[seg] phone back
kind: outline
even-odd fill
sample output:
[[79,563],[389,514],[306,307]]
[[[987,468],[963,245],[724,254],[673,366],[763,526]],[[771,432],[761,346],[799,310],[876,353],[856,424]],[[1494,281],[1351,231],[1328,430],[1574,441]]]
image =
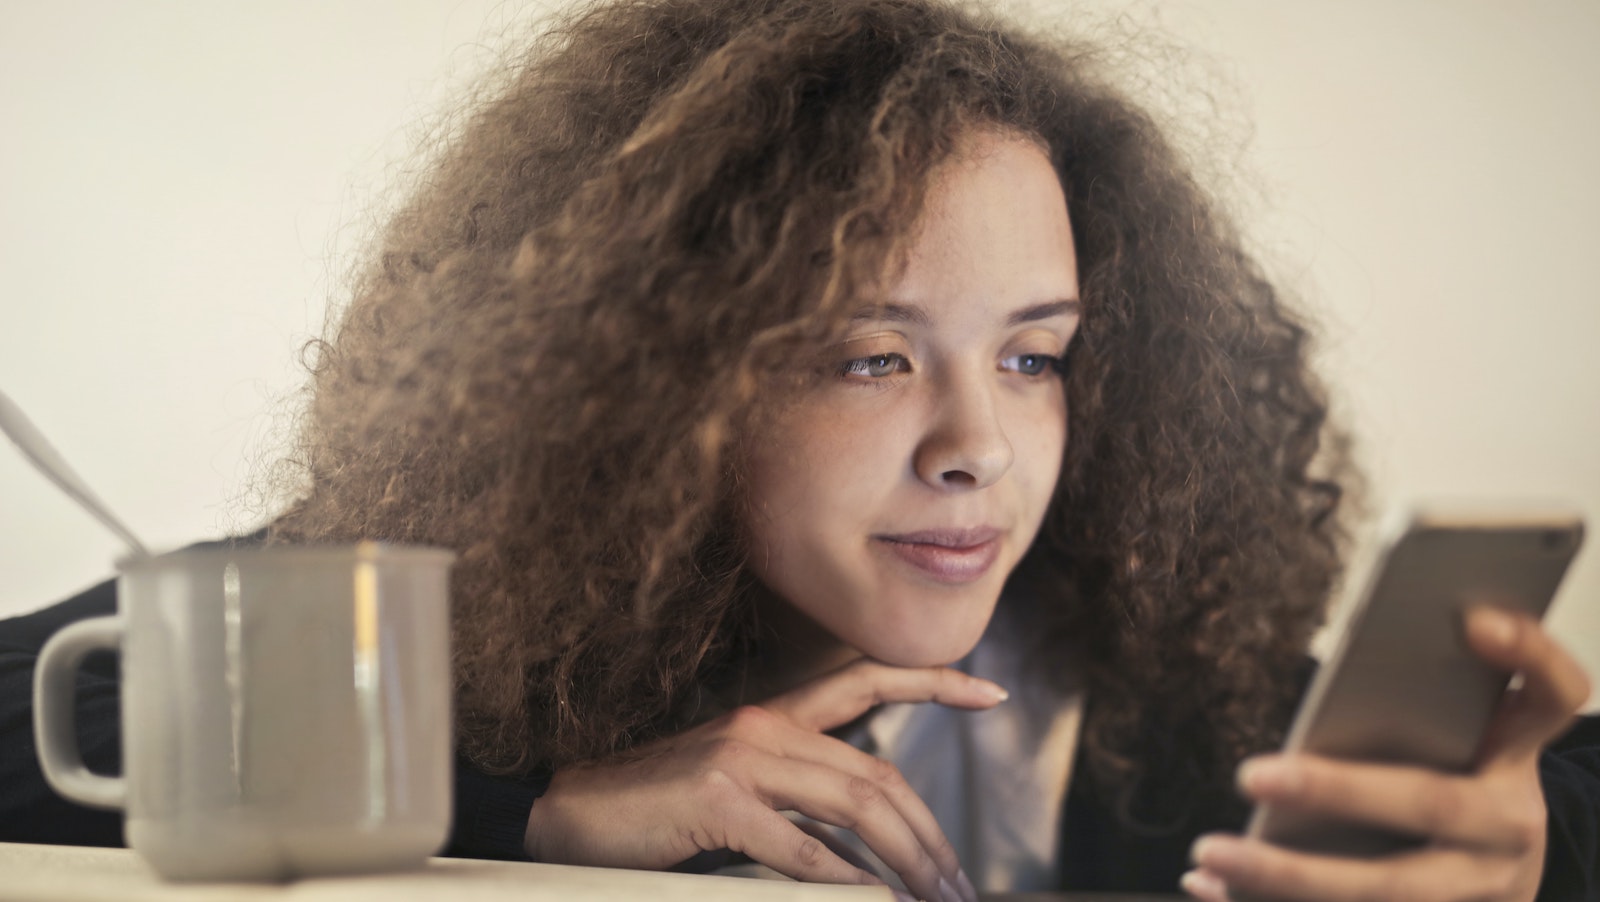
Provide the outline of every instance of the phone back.
[[[1317,675],[1285,744],[1285,750],[1309,752],[1328,757],[1416,765],[1457,773],[1472,769],[1481,740],[1509,678],[1480,660],[1465,644],[1462,613],[1471,606],[1491,605],[1542,617],[1583,537],[1581,520],[1568,514],[1489,518],[1419,514],[1383,555],[1340,645]],[[1337,824],[1287,810],[1264,808],[1257,811],[1249,832],[1284,846],[1335,854],[1369,856],[1407,847],[1415,840],[1356,825]]]

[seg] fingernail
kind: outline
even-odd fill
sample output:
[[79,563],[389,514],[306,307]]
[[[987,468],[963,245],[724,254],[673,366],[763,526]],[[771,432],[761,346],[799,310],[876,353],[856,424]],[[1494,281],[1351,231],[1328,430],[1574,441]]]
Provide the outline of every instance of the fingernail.
[[1476,628],[1482,637],[1498,645],[1510,645],[1514,640],[1516,632],[1516,623],[1511,616],[1500,610],[1490,607],[1476,607],[1472,614]]
[[994,682],[983,678],[973,677],[974,682],[979,690],[996,702],[1001,702],[1009,699],[1009,691]]
[[968,902],[978,902],[978,896],[975,887],[966,874],[963,869],[958,869],[957,876],[957,883],[963,895],[964,899]]
[[1258,757],[1245,760],[1239,767],[1237,773],[1237,782],[1240,788],[1252,796],[1274,792],[1282,793],[1291,791],[1294,787],[1295,775],[1292,767],[1282,759],[1277,757]]
[[1182,889],[1194,896],[1204,899],[1215,900],[1226,899],[1226,886],[1216,877],[1208,872],[1197,870],[1192,870],[1183,874],[1179,881]]

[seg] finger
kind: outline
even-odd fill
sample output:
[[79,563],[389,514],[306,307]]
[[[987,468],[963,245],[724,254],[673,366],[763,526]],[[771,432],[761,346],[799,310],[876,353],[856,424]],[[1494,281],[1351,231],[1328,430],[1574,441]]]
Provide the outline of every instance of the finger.
[[868,659],[861,659],[763,703],[763,707],[782,714],[803,728],[821,733],[850,722],[878,705],[891,702],[934,702],[955,707],[974,709],[989,708],[1008,697],[1006,690],[991,681],[943,667],[906,668],[889,665]]
[[1238,771],[1239,787],[1254,800],[1316,813],[1335,820],[1360,823],[1466,846],[1519,854],[1535,843],[1544,827],[1544,813],[1536,796],[1500,790],[1503,783],[1472,776],[1452,775],[1415,767],[1341,761],[1309,755],[1271,755],[1245,760]]
[[935,890],[940,877],[959,890],[958,896],[975,898],[954,849],[932,813],[894,765],[859,750],[836,738],[798,728],[777,714],[756,706],[746,706],[728,714],[713,756],[721,761],[717,768],[735,776],[735,783],[759,792],[772,807],[791,808],[816,819],[855,831],[857,826],[838,801],[841,795],[835,790],[833,810],[820,809],[805,795],[811,786],[831,780],[835,785],[856,780],[856,794],[871,800],[867,786],[884,799],[903,830],[909,830],[912,850],[900,838],[896,853],[886,851],[888,839],[881,831],[860,836],[888,864],[902,874],[909,861],[929,860],[936,871]]
[[[875,873],[873,866],[867,863],[855,847],[841,841],[841,834],[822,823],[811,819],[792,821],[797,828],[822,841],[827,847],[849,863],[871,873]],[[890,887],[894,899],[898,902],[920,902],[917,898],[903,890]],[[975,895],[972,902],[976,902]]]
[[1215,833],[1198,839],[1191,854],[1199,869],[1221,881],[1230,893],[1243,893],[1300,902],[1366,902],[1373,899],[1438,900],[1482,897],[1486,887],[1505,887],[1516,882],[1518,862],[1506,857],[1478,855],[1456,848],[1434,847],[1375,860],[1311,855],[1279,848],[1260,841]]
[[919,898],[942,900],[957,898],[954,883],[945,877],[938,865],[879,785],[871,780],[805,761],[781,760],[764,769],[756,776],[755,789],[774,809],[796,811],[818,821],[850,831],[860,838]]
[[931,892],[926,899],[977,898],[960,865],[953,847],[929,809],[892,764],[867,755],[827,737],[817,737],[838,746],[844,754],[828,756],[829,764],[800,759],[792,761],[793,769],[772,768],[764,772],[759,782],[778,808],[791,808],[822,822],[847,829],[859,836],[880,859],[902,876],[909,887],[920,892]]
[[868,754],[832,737],[811,733],[786,745],[778,754],[808,762],[868,783],[882,793],[902,821],[908,826],[921,848],[934,863],[943,877],[960,887],[968,882],[955,851],[930,809],[892,763]]
[[1484,757],[1533,757],[1543,745],[1563,731],[1590,695],[1590,682],[1581,665],[1533,619],[1525,615],[1485,606],[1469,610],[1466,620],[1468,642],[1486,662],[1507,672],[1522,673],[1522,687],[1508,696],[1497,715],[1484,748]]
[[884,885],[884,881],[862,869],[848,863],[830,849],[819,839],[804,832],[776,811],[752,797],[730,814],[727,847],[796,880],[810,882],[845,884]]

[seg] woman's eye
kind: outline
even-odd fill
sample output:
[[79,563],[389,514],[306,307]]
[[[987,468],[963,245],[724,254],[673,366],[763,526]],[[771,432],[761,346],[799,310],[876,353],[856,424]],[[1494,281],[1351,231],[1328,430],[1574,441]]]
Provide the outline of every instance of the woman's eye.
[[909,361],[902,354],[890,353],[854,359],[843,363],[839,368],[839,376],[846,377],[883,378],[895,374],[909,371]]
[[1003,367],[1027,376],[1038,376],[1050,372],[1059,371],[1060,365],[1060,358],[1055,355],[1045,354],[1021,354],[1006,358],[1003,362]]

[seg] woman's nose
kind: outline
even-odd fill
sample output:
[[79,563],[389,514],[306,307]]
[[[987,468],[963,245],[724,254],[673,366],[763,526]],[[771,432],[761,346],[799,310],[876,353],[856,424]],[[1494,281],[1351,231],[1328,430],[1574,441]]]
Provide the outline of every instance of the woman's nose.
[[941,489],[981,489],[998,481],[1013,463],[1014,453],[990,387],[982,384],[965,384],[950,387],[932,401],[929,427],[916,449],[913,465],[918,477],[928,485]]

